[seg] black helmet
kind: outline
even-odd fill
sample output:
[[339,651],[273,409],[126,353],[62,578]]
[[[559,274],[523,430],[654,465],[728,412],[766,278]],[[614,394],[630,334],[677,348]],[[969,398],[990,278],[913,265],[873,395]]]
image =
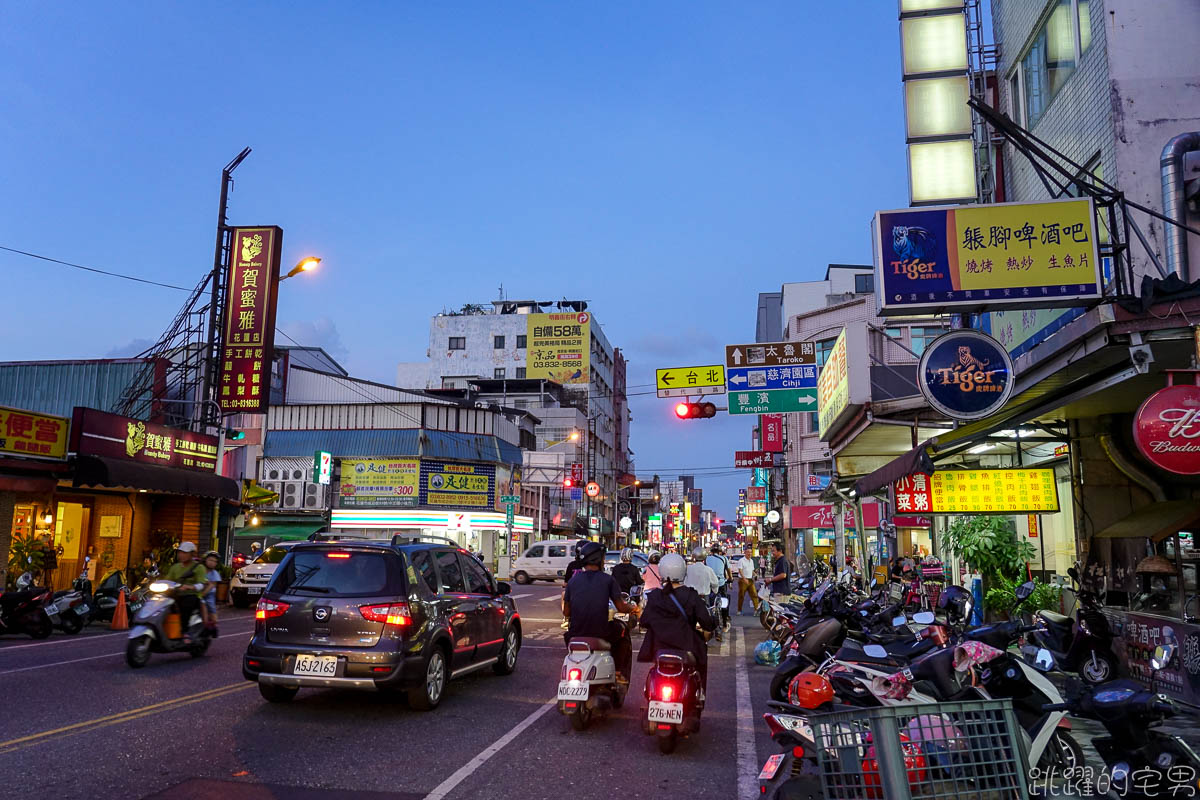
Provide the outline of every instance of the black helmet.
[[595,542],[587,541],[580,548],[580,558],[584,565],[602,565],[604,560],[605,550],[603,546]]
[[715,555],[721,555],[723,552],[721,545],[717,543],[713,543],[710,548],[710,552]]
[[969,621],[973,607],[974,599],[970,591],[960,586],[950,586],[943,591],[938,600],[938,608],[945,610],[948,620],[952,623],[961,624]]
[[579,540],[575,543],[573,552],[575,559],[579,560],[582,559],[582,553],[584,545],[588,544],[588,540]]

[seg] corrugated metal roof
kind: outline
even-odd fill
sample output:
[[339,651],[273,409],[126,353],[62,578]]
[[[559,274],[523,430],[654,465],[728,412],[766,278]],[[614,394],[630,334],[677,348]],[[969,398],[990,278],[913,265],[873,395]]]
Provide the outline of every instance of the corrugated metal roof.
[[372,430],[324,430],[268,431],[264,451],[265,458],[311,458],[313,453],[319,450],[331,452],[338,458],[412,456],[457,460],[521,464],[522,458],[521,449],[494,436],[411,429],[376,429]]
[[70,417],[74,407],[79,406],[111,411],[117,406],[123,393],[145,361],[132,359],[42,362],[16,362],[0,363],[0,405]]

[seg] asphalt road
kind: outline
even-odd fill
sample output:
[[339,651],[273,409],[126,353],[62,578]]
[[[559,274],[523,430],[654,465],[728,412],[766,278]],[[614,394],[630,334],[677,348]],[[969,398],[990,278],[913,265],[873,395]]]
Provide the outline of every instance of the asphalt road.
[[765,637],[755,617],[742,617],[737,628],[710,649],[709,696],[701,730],[665,757],[639,728],[640,692],[646,666],[636,664],[630,703],[584,732],[574,732],[552,704],[563,654],[558,608],[560,586],[539,583],[513,589],[526,634],[515,674],[498,678],[487,669],[451,683],[440,708],[427,714],[410,710],[402,700],[367,693],[303,690],[290,705],[268,705],[240,674],[240,659],[253,623],[251,612],[225,611],[220,636],[204,658],[154,654],[148,667],[133,671],[124,662],[125,635],[96,626],[74,638],[59,634],[39,643],[23,637],[0,638],[0,694],[5,700],[0,723],[0,776],[23,796],[69,798],[297,798],[313,800],[348,796],[412,800],[580,798],[750,798],[759,792],[754,778],[773,745],[761,723],[772,669],[753,666],[753,646]]

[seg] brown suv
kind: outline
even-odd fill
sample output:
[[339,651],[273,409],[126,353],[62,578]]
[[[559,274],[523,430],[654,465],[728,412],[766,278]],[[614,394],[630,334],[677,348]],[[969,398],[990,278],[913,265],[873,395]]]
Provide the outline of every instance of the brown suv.
[[439,705],[448,679],[489,666],[499,675],[512,673],[521,643],[521,624],[506,583],[498,581],[469,553],[452,545],[396,539],[391,543],[349,540],[298,543],[278,566],[256,609],[256,628],[243,660],[243,677],[258,683],[261,695],[270,702],[289,702],[301,687],[406,690],[411,706],[426,711]]

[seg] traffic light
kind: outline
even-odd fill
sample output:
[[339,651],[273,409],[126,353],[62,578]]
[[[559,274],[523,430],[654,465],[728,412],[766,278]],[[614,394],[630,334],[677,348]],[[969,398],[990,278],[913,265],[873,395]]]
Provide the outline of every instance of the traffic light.
[[573,486],[573,482],[571,477],[564,477],[563,482],[563,489],[571,489]]
[[685,402],[681,402],[676,405],[674,410],[677,417],[681,419],[688,419],[711,418],[716,416],[716,407],[713,403],[705,402],[697,403]]

